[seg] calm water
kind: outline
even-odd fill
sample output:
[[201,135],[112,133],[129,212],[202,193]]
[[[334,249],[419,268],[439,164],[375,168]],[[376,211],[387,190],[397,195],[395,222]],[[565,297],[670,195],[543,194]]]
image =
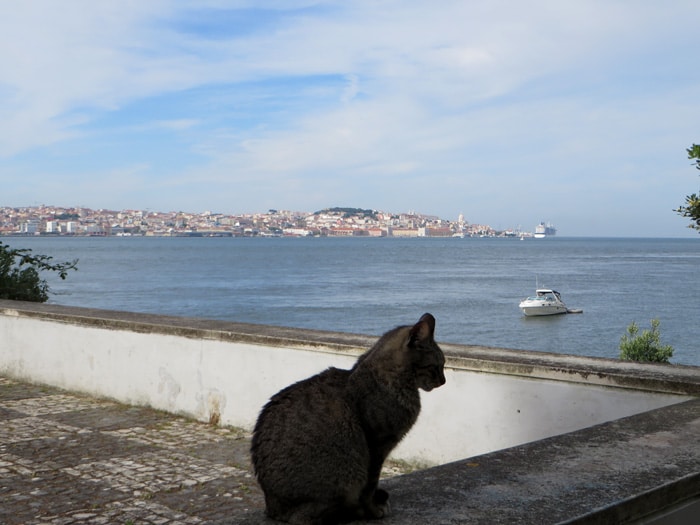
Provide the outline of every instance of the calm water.
[[[439,341],[617,358],[619,339],[633,320],[644,329],[655,316],[661,320],[662,342],[675,347],[674,363],[700,365],[700,239],[606,239],[552,238],[541,240],[493,239],[167,238],[134,238],[2,238],[3,242],[53,256],[56,262],[79,258],[79,271],[71,273],[66,281],[49,278],[53,290],[52,303],[370,334],[379,334],[396,325],[414,322],[425,311],[435,314],[438,322],[436,337]],[[517,307],[520,300],[534,292],[537,278],[540,285],[559,289],[569,308],[583,308],[584,314],[525,319]]]

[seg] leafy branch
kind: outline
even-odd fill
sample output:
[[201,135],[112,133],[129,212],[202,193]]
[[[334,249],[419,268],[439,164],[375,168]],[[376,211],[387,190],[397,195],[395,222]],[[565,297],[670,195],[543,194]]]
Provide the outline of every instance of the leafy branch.
[[[691,219],[691,223],[687,226],[700,231],[700,196],[694,193],[685,197],[685,205],[679,206],[679,208],[673,211],[684,217]],[[694,162],[696,169],[700,170],[700,145],[694,144],[686,150],[689,160],[694,160]]]
[[56,272],[61,279],[65,280],[70,270],[77,270],[78,259],[68,262],[52,263],[53,257],[45,255],[34,255],[30,249],[16,249],[0,242],[0,299],[20,300],[36,302],[46,302],[49,296],[50,288],[46,280],[41,278],[41,272],[47,271]]

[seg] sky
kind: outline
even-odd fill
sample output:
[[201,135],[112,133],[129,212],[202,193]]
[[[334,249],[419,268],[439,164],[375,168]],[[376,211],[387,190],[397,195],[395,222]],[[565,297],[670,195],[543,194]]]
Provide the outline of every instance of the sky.
[[539,221],[551,221],[562,236],[700,237],[674,210],[700,187],[700,174],[687,158],[686,149],[700,140],[700,70],[698,66],[700,3],[695,0],[534,0],[530,1],[466,0],[358,0],[320,1],[288,0],[67,0],[57,1],[0,2],[0,206],[82,206],[96,209],[242,213],[265,212],[270,208],[311,212],[334,206],[368,208],[397,213],[414,211],[455,221],[460,213],[468,222],[532,231]]

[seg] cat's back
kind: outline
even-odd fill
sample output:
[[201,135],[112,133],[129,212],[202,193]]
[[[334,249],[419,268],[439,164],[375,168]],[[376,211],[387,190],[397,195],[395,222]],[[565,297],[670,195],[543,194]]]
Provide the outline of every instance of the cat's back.
[[329,368],[320,373],[288,386],[273,395],[263,408],[259,418],[265,420],[270,413],[277,413],[294,412],[311,408],[324,400],[339,398],[345,388],[350,371],[337,368]]
[[[251,449],[254,465],[257,469],[262,466],[263,462],[273,457],[283,459],[288,464],[288,459],[308,453],[309,448],[318,447],[320,442],[327,439],[329,431],[342,430],[354,425],[354,415],[347,403],[345,392],[350,371],[334,368],[330,368],[321,373],[291,385],[275,394],[263,408],[255,425]],[[266,468],[272,468],[267,463]],[[334,438],[341,439],[342,435]]]

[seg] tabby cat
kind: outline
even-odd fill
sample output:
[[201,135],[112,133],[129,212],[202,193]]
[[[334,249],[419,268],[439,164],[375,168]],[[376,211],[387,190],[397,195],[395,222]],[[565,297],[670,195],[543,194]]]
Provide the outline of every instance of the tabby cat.
[[255,473],[265,495],[267,515],[274,519],[298,525],[327,525],[361,519],[382,518],[388,511],[388,493],[377,487],[383,461],[415,422],[420,410],[419,388],[429,391],[444,384],[444,355],[434,340],[435,318],[426,312],[414,326],[400,326],[384,334],[373,347],[361,356],[351,370],[332,368],[287,387],[273,396],[261,411],[255,427],[251,450]]

